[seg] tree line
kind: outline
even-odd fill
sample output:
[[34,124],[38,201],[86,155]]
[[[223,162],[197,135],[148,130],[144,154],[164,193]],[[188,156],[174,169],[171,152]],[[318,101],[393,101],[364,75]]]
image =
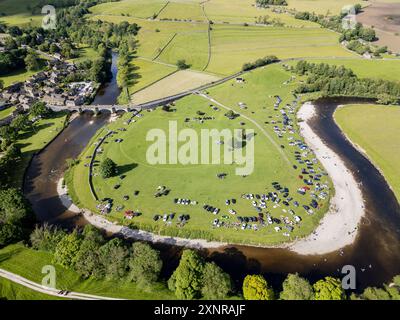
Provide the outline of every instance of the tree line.
[[248,71],[256,68],[274,63],[279,62],[279,59],[275,56],[266,56],[268,57],[261,58],[256,60],[255,62],[245,63],[242,68],[242,71]]
[[259,7],[263,8],[267,8],[271,5],[276,5],[287,6],[287,4],[286,0],[256,0],[256,6]]
[[[298,12],[294,15],[296,19],[311,21],[319,24],[323,27],[334,31],[340,33],[339,42],[347,41],[349,43],[345,46],[350,50],[354,51],[362,55],[366,52],[373,52],[378,58],[381,53],[385,53],[387,51],[387,47],[381,47],[377,49],[372,48],[368,43],[378,40],[374,29],[365,27],[360,23],[356,23],[348,28],[343,28],[343,20],[347,14],[342,12],[340,15],[332,16],[319,15],[305,11],[306,12]],[[356,14],[360,12],[362,8],[360,4],[355,4],[354,9]]]
[[351,69],[348,69],[343,66],[333,66],[323,63],[319,64],[311,63],[304,61],[299,61],[294,68],[292,66],[292,71],[300,75],[307,75],[306,80],[296,89],[296,93],[302,93],[321,92],[323,96],[351,96],[378,99],[378,102],[384,104],[396,104],[400,103],[400,84],[396,82],[378,79],[358,78]]

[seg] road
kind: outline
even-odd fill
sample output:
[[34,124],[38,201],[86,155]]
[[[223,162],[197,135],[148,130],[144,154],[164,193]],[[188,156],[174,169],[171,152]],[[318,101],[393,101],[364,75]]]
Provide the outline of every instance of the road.
[[67,292],[67,294],[61,294],[59,289],[50,288],[34,282],[27,279],[18,275],[3,269],[0,269],[0,276],[13,282],[35,291],[45,294],[57,297],[66,299],[83,300],[125,300],[123,299],[101,296],[87,294],[75,292]]

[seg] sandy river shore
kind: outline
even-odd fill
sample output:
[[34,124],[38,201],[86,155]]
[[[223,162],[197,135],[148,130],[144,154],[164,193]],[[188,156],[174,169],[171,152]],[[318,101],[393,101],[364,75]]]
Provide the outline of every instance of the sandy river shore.
[[353,243],[357,234],[358,225],[365,212],[363,199],[361,191],[353,175],[347,168],[340,156],[326,146],[322,140],[315,134],[307,122],[310,119],[315,115],[315,107],[310,103],[306,103],[300,108],[297,117],[305,121],[299,122],[301,133],[307,143],[314,152],[327,171],[333,182],[335,190],[335,194],[331,199],[329,212],[322,218],[320,224],[312,234],[305,238],[300,240],[289,246],[290,249],[300,254],[323,254],[335,251],[345,246]]

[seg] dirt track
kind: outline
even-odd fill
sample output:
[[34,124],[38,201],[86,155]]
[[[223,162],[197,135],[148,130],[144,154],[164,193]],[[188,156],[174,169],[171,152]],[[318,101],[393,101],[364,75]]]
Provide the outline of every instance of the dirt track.
[[364,11],[357,16],[357,20],[364,25],[374,27],[379,38],[378,44],[383,46],[384,45],[388,46],[388,48],[395,52],[400,52],[400,3],[385,3],[373,2],[372,4],[363,10]]

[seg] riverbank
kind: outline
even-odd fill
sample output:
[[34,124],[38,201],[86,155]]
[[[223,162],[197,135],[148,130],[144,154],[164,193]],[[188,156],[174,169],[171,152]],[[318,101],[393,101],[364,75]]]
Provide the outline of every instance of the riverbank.
[[326,146],[324,142],[314,133],[308,122],[315,114],[315,107],[310,103],[305,103],[300,109],[297,116],[304,121],[299,123],[301,133],[304,138],[306,143],[309,145],[325,168],[333,182],[335,190],[335,194],[331,199],[329,212],[323,217],[318,227],[312,234],[305,238],[300,240],[289,246],[289,249],[303,255],[324,254],[332,252],[351,244],[355,241],[357,234],[358,226],[365,213],[364,203],[361,191],[352,173],[349,171],[339,155]]

